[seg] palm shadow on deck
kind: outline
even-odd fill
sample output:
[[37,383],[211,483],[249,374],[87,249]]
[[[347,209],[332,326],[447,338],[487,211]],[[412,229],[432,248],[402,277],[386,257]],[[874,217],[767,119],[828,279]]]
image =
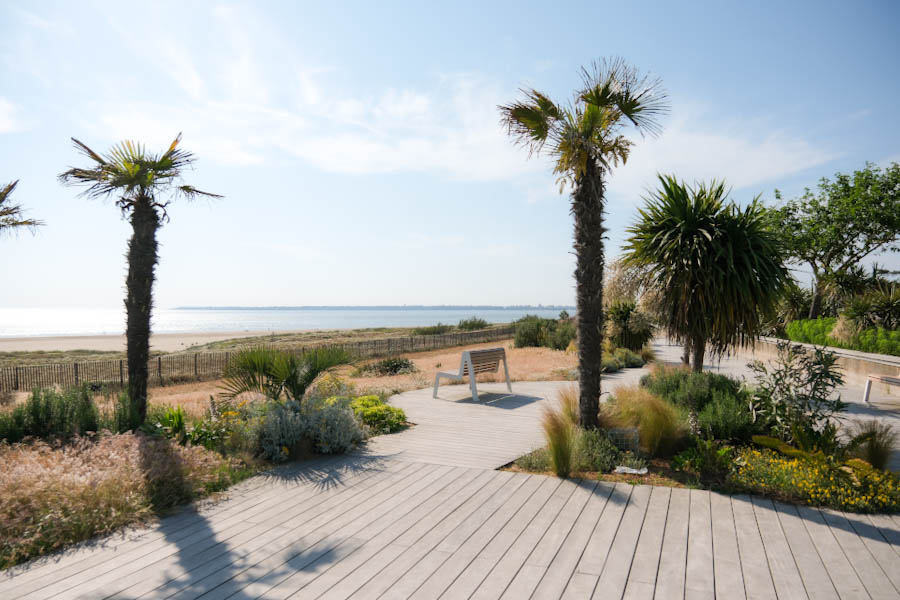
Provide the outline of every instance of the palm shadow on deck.
[[512,393],[496,393],[489,392],[485,393],[480,393],[477,400],[471,397],[447,400],[459,404],[474,404],[503,409],[512,410],[543,400],[543,398],[534,396],[523,395]]

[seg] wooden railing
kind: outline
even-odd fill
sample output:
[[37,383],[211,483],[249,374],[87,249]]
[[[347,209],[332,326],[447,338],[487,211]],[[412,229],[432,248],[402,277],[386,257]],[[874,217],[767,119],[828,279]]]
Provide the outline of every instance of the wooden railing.
[[[128,378],[126,361],[122,359],[98,361],[0,367],[0,391],[31,390],[38,387],[51,387],[57,385],[65,387],[87,384],[125,384]],[[420,336],[392,337],[354,342],[315,344],[285,348],[300,353],[323,347],[340,348],[359,359],[380,357],[508,339],[514,332],[514,326],[505,326],[476,331]],[[150,360],[148,367],[151,385],[178,381],[215,379],[223,374],[233,352],[204,352],[200,353],[182,353],[161,355]]]

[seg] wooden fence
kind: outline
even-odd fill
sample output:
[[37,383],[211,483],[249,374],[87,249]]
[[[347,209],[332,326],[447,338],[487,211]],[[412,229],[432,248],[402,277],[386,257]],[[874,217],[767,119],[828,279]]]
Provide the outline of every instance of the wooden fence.
[[[122,359],[100,361],[0,367],[0,391],[32,390],[37,387],[51,387],[57,385],[64,387],[85,384],[113,384],[124,385],[128,378],[126,361]],[[341,348],[358,359],[379,357],[501,340],[511,337],[515,331],[513,325],[485,330],[434,335],[395,337],[334,344],[315,344],[290,348],[299,353],[322,347]],[[151,385],[178,381],[214,379],[221,376],[230,358],[231,352],[208,352],[204,353],[185,353],[161,355],[150,360],[148,367]]]

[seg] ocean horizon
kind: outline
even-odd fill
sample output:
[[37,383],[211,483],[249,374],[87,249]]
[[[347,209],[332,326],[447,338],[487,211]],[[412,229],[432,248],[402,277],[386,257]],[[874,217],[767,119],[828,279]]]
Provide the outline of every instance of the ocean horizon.
[[[153,310],[152,329],[154,334],[237,332],[271,332],[297,330],[372,328],[379,327],[411,327],[433,325],[440,323],[455,325],[462,319],[477,317],[492,323],[511,322],[529,313],[548,318],[557,317],[562,310],[574,313],[573,306],[520,306],[461,305],[431,306],[424,305],[389,306],[300,306],[242,307],[238,306],[208,307],[181,307]],[[119,335],[124,333],[125,313],[122,309],[0,308],[0,338],[68,336]]]

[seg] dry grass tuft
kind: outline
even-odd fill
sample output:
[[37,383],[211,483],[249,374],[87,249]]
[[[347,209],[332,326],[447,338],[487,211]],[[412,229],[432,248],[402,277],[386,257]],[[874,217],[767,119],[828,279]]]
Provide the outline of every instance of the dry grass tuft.
[[674,406],[643,387],[633,386],[616,388],[614,399],[602,406],[602,420],[605,425],[617,427],[634,427],[638,429],[641,446],[650,456],[665,456],[677,449],[688,434],[684,415]]
[[122,434],[88,438],[76,438],[66,445],[52,445],[42,442],[11,445],[0,443],[0,556],[0,568],[5,568],[67,545],[112,531],[124,525],[143,521],[158,512],[222,489],[252,473],[252,469],[240,461],[226,459],[201,447],[183,447],[170,440],[137,434]]
[[[542,417],[542,424],[547,442],[547,451],[551,467],[558,477],[568,477],[572,471],[578,434],[577,421],[577,394],[571,387],[560,391],[557,405],[545,407]],[[573,396],[575,410],[573,414],[572,407],[572,400]]]

